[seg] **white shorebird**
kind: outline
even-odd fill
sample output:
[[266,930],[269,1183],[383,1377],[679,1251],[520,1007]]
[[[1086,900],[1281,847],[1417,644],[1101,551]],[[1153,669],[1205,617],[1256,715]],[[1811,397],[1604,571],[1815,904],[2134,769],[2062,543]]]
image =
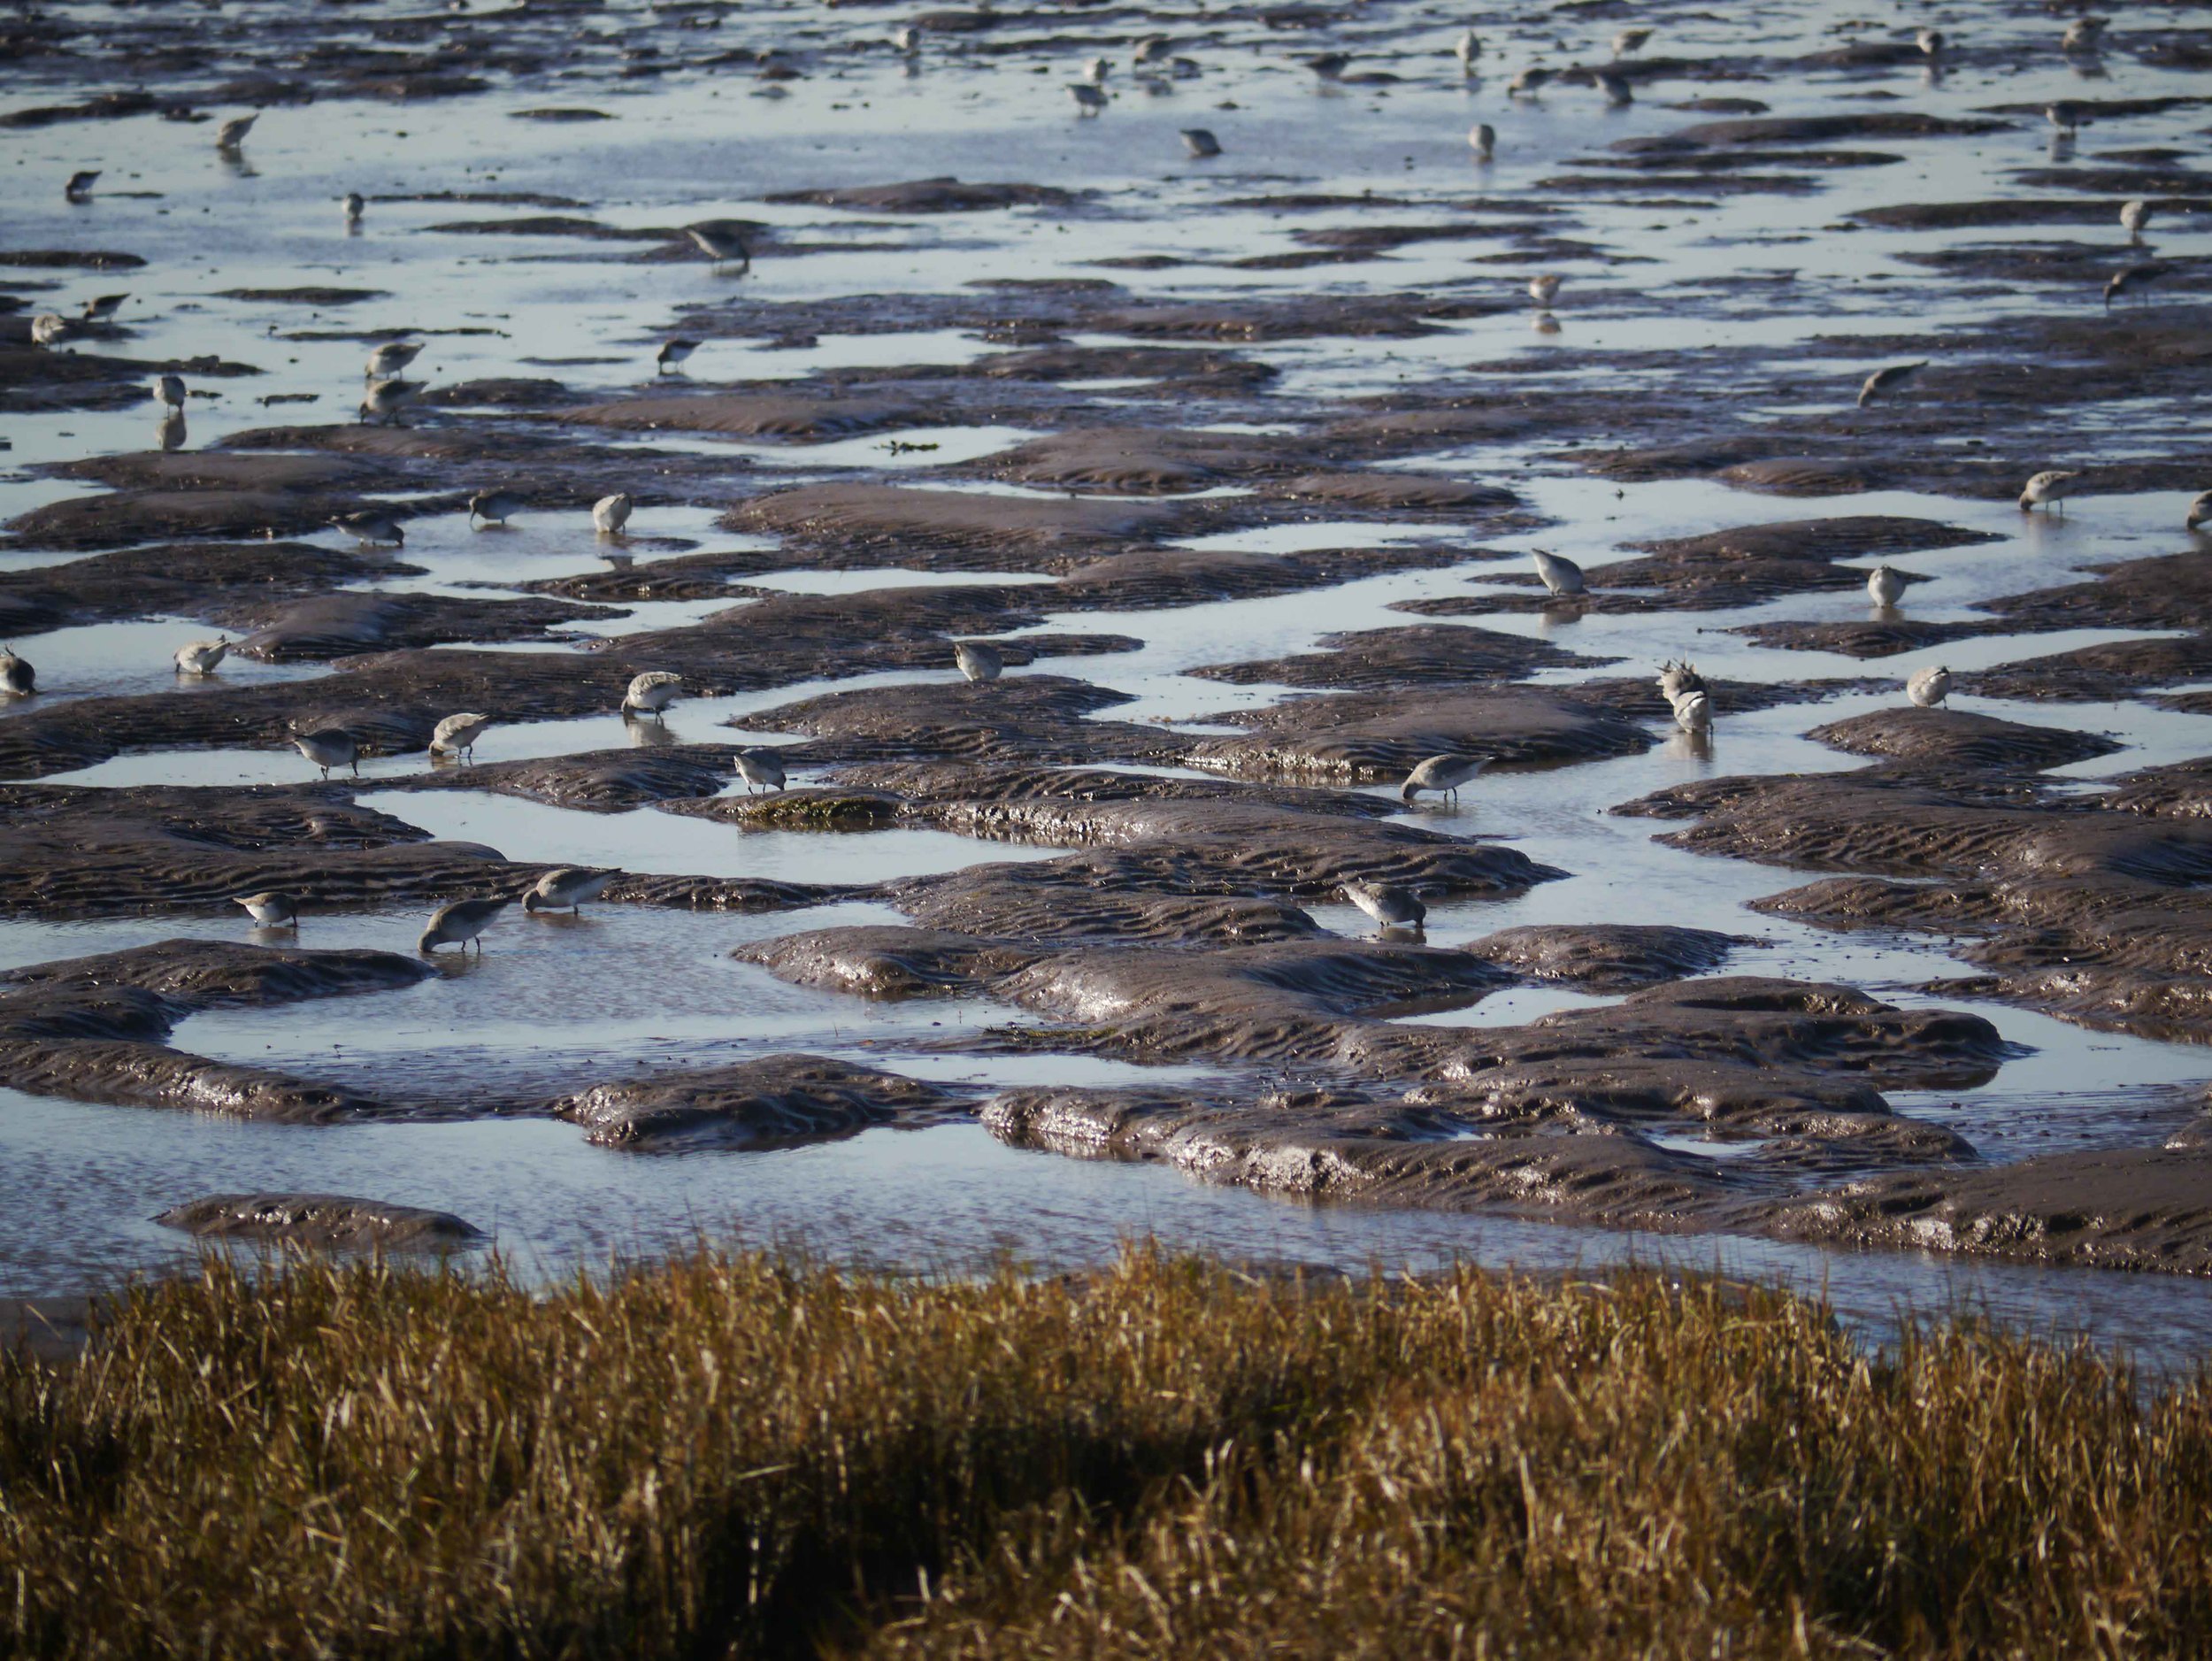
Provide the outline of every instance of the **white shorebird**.
[[84,303],[81,311],[82,321],[104,322],[111,319],[129,297],[129,293],[118,294],[97,296]]
[[332,517],[328,523],[365,544],[404,545],[405,536],[403,519],[388,509],[370,508]]
[[365,423],[377,417],[383,418],[388,425],[399,425],[401,411],[423,389],[423,383],[394,377],[369,381],[357,410],[357,419]]
[[755,749],[737,750],[734,759],[736,772],[748,786],[749,795],[757,789],[783,790],[787,788],[785,766],[772,750]]
[[2085,117],[2084,108],[2073,100],[2056,100],[2045,106],[2046,120],[2063,136],[2070,136],[2075,134],[2082,124]]
[[1613,36],[1610,43],[1613,55],[1617,58],[1631,56],[1640,50],[1655,32],[1651,27],[1631,27],[1620,31]]
[[83,204],[90,199],[93,185],[102,174],[100,170],[81,170],[73,173],[65,185],[65,196],[67,201],[76,204]]
[[1876,565],[1868,577],[1866,586],[1869,594],[1875,604],[1885,609],[1893,608],[1905,593],[1907,585],[1902,575],[1894,568],[1886,564]]
[[2049,504],[2062,501],[2073,492],[2074,481],[2084,476],[2080,471],[2051,470],[2037,473],[2027,481],[2018,499],[2020,511],[2028,511],[2039,505],[2049,511]]
[[1413,766],[1401,787],[1402,800],[1412,804],[1424,789],[1446,794],[1456,802],[1460,787],[1481,773],[1489,764],[1490,757],[1448,754],[1429,757]]
[[227,119],[219,125],[216,137],[217,150],[226,154],[234,155],[239,151],[245,139],[257,120],[259,112]]
[[656,354],[657,373],[664,374],[673,366],[680,366],[697,349],[700,342],[695,340],[679,337],[664,341]]
[[1112,66],[1110,59],[1102,55],[1092,58],[1086,65],[1083,77],[1094,85],[1102,86],[1110,75]]
[[1690,693],[1707,691],[1706,684],[1694,663],[1670,660],[1663,664],[1657,682],[1658,688],[1671,704]]
[[366,204],[365,197],[359,192],[348,192],[342,199],[342,208],[346,223],[349,226],[358,226],[364,218]]
[[347,766],[358,777],[359,745],[353,736],[343,729],[332,727],[304,734],[294,733],[291,742],[305,758],[320,768],[323,778],[326,779],[334,767]]
[[910,57],[918,53],[922,43],[924,32],[919,26],[910,24],[902,27],[893,35],[892,42],[898,52]]
[[2114,274],[2108,281],[2103,291],[2104,304],[2108,311],[2115,299],[2131,292],[2140,293],[2147,289],[2151,284],[2170,274],[2174,268],[2170,265],[2150,262],[2130,266]]
[[16,697],[32,696],[35,691],[35,671],[30,662],[15,653],[12,646],[0,645],[0,694]]
[[749,272],[750,259],[749,247],[740,232],[729,227],[704,226],[687,227],[687,234],[694,243],[709,257],[713,266],[718,269],[733,263],[738,265],[740,276]]
[[1470,129],[1469,144],[1475,151],[1479,160],[1487,162],[1494,158],[1496,137],[1494,128],[1488,123],[1478,123]]
[[1480,39],[1473,29],[1469,28],[1463,33],[1456,42],[1454,50],[1463,76],[1471,76],[1481,50]]
[[2071,22],[2061,36],[2061,50],[2069,53],[2094,54],[2101,50],[2104,34],[2109,24],[2109,19],[2101,16],[2085,16]]
[[1563,278],[1556,273],[1543,273],[1531,279],[1527,285],[1527,292],[1539,306],[1548,309],[1553,304],[1563,281]]
[[1079,118],[1094,116],[1107,107],[1108,96],[1100,88],[1088,82],[1070,83],[1065,90],[1077,107]]
[[164,452],[173,451],[182,447],[186,442],[188,434],[186,417],[181,410],[165,407],[157,427],[157,441]]
[[265,929],[278,929],[288,927],[296,927],[298,913],[296,899],[291,894],[279,890],[269,890],[234,898],[233,903],[243,907],[256,927]]
[[1939,665],[1922,669],[1910,675],[1906,683],[1907,696],[1918,707],[1932,707],[1941,704],[1947,696],[1952,677],[1947,667]]
[[1674,719],[1681,729],[1693,734],[1709,734],[1713,724],[1713,711],[1709,694],[1701,688],[1686,692],[1671,701]]
[[1915,37],[1916,44],[1924,56],[1932,58],[1939,57],[1946,47],[1945,38],[1939,30],[1930,27],[1922,27],[1917,30]]
[[181,377],[173,373],[165,373],[157,377],[154,384],[157,396],[163,404],[180,410],[184,407],[187,398],[187,388]]
[[1349,882],[1340,885],[1346,899],[1385,928],[1408,928],[1419,931],[1425,928],[1425,905],[1413,892],[1389,884]]
[[1208,128],[1182,129],[1180,134],[1189,155],[1194,158],[1205,158],[1220,156],[1222,148],[1215,135]]
[[428,747],[433,754],[469,755],[472,759],[472,747],[477,739],[492,722],[490,715],[478,712],[464,712],[442,719],[434,729]]
[[1004,664],[1002,654],[995,647],[982,642],[960,642],[955,647],[956,665],[971,683],[994,682],[1002,673]]
[[1506,91],[1509,98],[1535,95],[1554,78],[1554,71],[1540,65],[1531,65],[1517,73],[1508,84]]
[[472,495],[467,506],[472,525],[479,519],[503,526],[512,514],[521,511],[527,504],[520,492],[503,488],[495,488]]
[[67,319],[57,313],[43,313],[35,317],[30,326],[30,335],[34,344],[42,349],[52,346],[69,337],[72,326]]
[[458,900],[441,907],[434,915],[419,939],[418,951],[433,952],[442,944],[460,944],[465,952],[468,942],[475,942],[480,955],[482,950],[479,936],[512,902],[503,897]]
[[2141,243],[2144,230],[2151,220],[2152,208],[2148,202],[2142,199],[2131,199],[2123,204],[2119,213],[2119,223],[2130,235],[2131,243]]
[[2191,503],[2186,511],[2185,528],[2193,530],[2203,525],[2212,524],[2212,490],[2198,495]]
[[1171,42],[1168,36],[1162,35],[1155,35],[1141,38],[1132,52],[1133,64],[1147,65],[1164,63],[1171,56]]
[[1926,366],[1929,360],[1916,361],[1889,365],[1873,372],[1863,381],[1857,398],[1857,406],[1863,409],[1881,395],[1896,391],[1909,383]]
[[580,904],[597,898],[615,879],[626,873],[616,868],[562,867],[547,872],[522,897],[526,913],[555,911],[580,911]]
[[1634,102],[1632,88],[1626,77],[1609,68],[1599,68],[1592,73],[1596,85],[1605,93],[1609,105],[1618,108],[1632,105]]
[[179,648],[173,656],[177,673],[203,677],[211,673],[227,656],[230,644],[227,638],[191,642]]
[[368,356],[365,365],[365,380],[375,381],[397,375],[412,363],[424,349],[425,343],[419,341],[401,340],[385,342],[375,347]]
[[622,534],[634,506],[634,498],[627,492],[619,492],[602,498],[595,503],[591,511],[595,531],[603,534],[614,535]]
[[1579,595],[1586,590],[1583,570],[1575,562],[1544,550],[1532,550],[1532,558],[1540,580],[1553,596]]
[[681,675],[667,672],[654,671],[641,673],[634,677],[626,691],[621,708],[626,717],[634,713],[662,716],[668,706],[677,700],[682,682]]

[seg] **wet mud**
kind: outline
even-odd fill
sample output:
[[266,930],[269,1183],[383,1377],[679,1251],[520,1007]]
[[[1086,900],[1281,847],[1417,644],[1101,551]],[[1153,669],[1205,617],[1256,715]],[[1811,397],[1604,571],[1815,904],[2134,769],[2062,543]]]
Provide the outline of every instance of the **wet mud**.
[[155,1222],[203,1238],[274,1242],[366,1251],[452,1249],[482,1240],[482,1232],[453,1213],[349,1196],[316,1194],[242,1194],[211,1196],[181,1203],[157,1216]]

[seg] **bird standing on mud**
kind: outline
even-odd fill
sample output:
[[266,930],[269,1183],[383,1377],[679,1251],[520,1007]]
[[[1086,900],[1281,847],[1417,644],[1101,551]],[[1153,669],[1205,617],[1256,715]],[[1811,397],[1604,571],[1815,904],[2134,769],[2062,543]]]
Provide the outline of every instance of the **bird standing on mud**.
[[1876,605],[1886,610],[1893,608],[1905,592],[1906,585],[1903,576],[1892,566],[1883,564],[1877,565],[1870,574],[1866,585],[1869,595]]
[[320,768],[322,779],[327,779],[332,768],[348,765],[355,777],[358,777],[359,744],[345,729],[332,727],[293,735],[292,742],[305,758]]
[[665,341],[656,354],[657,373],[666,374],[672,367],[680,367],[697,349],[700,342],[695,340],[678,337]]
[[1553,596],[1579,595],[1585,591],[1585,578],[1581,567],[1571,560],[1543,550],[1531,550],[1531,556],[1540,581]]
[[276,929],[297,927],[297,901],[290,894],[278,890],[271,890],[234,898],[234,902],[247,911],[255,927],[262,929]]
[[258,119],[258,112],[226,120],[217,128],[216,143],[219,152],[229,157],[236,157],[240,152],[243,142]]
[[641,673],[634,677],[626,691],[621,708],[624,716],[649,714],[664,718],[664,711],[678,698],[682,682],[681,675],[667,672],[654,671]]
[[787,772],[782,763],[772,751],[755,749],[737,750],[734,758],[735,772],[747,784],[749,795],[758,789],[786,790]]
[[1077,107],[1079,119],[1096,116],[1108,105],[1108,96],[1098,86],[1087,82],[1070,83],[1067,93]]
[[1543,273],[1531,279],[1527,286],[1527,292],[1539,306],[1548,308],[1553,304],[1563,281],[1563,278],[1557,273]]
[[428,747],[431,753],[457,756],[468,755],[472,760],[472,747],[477,739],[492,722],[490,715],[476,712],[465,712],[446,717],[439,721],[434,730]]
[[736,262],[741,276],[749,273],[750,257],[749,246],[741,233],[727,227],[708,226],[687,227],[686,233],[694,243],[708,256],[713,267],[718,269]]
[[65,199],[73,204],[82,204],[91,199],[93,184],[102,176],[99,169],[74,172],[64,187]]
[[111,319],[130,296],[127,293],[102,296],[86,301],[81,309],[82,320],[89,322],[104,322]]
[[373,349],[365,363],[365,380],[373,381],[396,376],[411,365],[424,349],[424,342],[402,340],[384,342]]
[[422,390],[423,383],[394,377],[371,381],[357,408],[357,419],[365,424],[381,417],[387,425],[399,426],[401,411]]
[[1506,91],[1509,97],[1533,96],[1554,78],[1554,71],[1540,65],[1531,65],[1517,73],[1508,84]]
[[1923,669],[1911,675],[1906,682],[1907,696],[1916,706],[1926,708],[1940,705],[1947,696],[1951,683],[1951,675],[1947,667],[1939,665]]
[[442,944],[459,943],[465,952],[468,942],[474,942],[480,955],[482,949],[479,936],[512,902],[503,897],[459,900],[442,907],[432,918],[418,941],[418,951],[431,953]]
[[1341,885],[1346,898],[1384,928],[1407,928],[1417,932],[1425,930],[1425,905],[1417,896],[1408,890],[1392,885],[1351,882]]
[[1917,360],[1912,362],[1889,365],[1872,373],[1863,383],[1857,400],[1857,407],[1865,408],[1880,395],[1899,390],[1908,384],[1926,366],[1929,360]]
[[405,536],[403,520],[389,510],[372,508],[333,517],[328,522],[334,527],[354,536],[363,544],[404,545]]
[[1402,800],[1412,804],[1423,790],[1448,794],[1455,803],[1460,787],[1482,773],[1489,764],[1490,757],[1448,754],[1429,757],[1413,766],[1401,787]]
[[625,873],[615,868],[561,867],[546,873],[523,896],[524,908],[527,913],[563,910],[580,914],[580,904],[597,898],[614,880]]
[[981,642],[964,642],[955,644],[955,660],[957,667],[970,683],[987,683],[999,679],[1004,668],[1003,656],[997,649]]
[[2029,511],[2039,505],[2050,511],[2050,504],[2062,502],[2073,492],[2075,481],[2084,475],[2078,471],[2050,470],[2034,474],[2026,483],[2018,499],[2018,506],[2022,511]]
[[35,693],[35,671],[30,662],[15,653],[12,646],[0,645],[0,695],[14,697],[28,696]]

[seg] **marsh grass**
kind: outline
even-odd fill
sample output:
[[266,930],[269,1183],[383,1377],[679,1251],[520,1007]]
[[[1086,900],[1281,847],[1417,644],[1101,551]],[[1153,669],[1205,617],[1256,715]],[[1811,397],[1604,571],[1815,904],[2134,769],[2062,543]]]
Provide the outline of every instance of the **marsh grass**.
[[1870,1356],[1812,1303],[1777,1293],[1642,1277],[1563,1286],[1463,1273],[1419,1282],[1300,1283],[1135,1250],[1096,1277],[919,1282],[719,1252],[539,1295],[489,1274],[306,1261],[253,1277],[219,1264],[130,1294],[78,1364],[0,1363],[0,1651],[79,1656],[1127,1656],[2190,1652],[2212,1634],[2212,1419],[2202,1379],[2147,1391],[2108,1359],[1945,1325]]

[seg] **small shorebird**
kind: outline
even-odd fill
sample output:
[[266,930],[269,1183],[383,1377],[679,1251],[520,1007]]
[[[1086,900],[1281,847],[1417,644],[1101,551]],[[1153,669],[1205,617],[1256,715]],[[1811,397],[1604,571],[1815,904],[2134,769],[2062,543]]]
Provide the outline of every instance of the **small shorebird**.
[[382,343],[374,348],[365,362],[365,380],[374,381],[395,376],[410,365],[424,349],[424,342],[400,340]]
[[469,516],[472,526],[478,519],[503,526],[511,515],[522,510],[527,503],[518,491],[503,488],[494,488],[472,495],[468,503]]
[[257,120],[259,112],[224,121],[218,128],[216,142],[219,152],[233,156],[239,152],[245,139]]
[[617,878],[626,873],[612,868],[563,867],[546,872],[523,896],[524,908],[527,913],[563,910],[579,913],[582,903],[595,899]]
[[357,419],[365,423],[376,417],[383,417],[388,425],[399,425],[401,411],[423,388],[423,383],[394,377],[370,381],[357,409]]
[[749,273],[750,263],[749,247],[737,230],[725,227],[708,226],[687,227],[687,234],[696,246],[709,257],[713,266],[718,269],[733,263],[738,265],[740,276]]
[[1317,55],[1305,59],[1306,66],[1321,79],[1333,81],[1339,79],[1352,60],[1347,53],[1331,52]]
[[1663,664],[1657,681],[1658,688],[1671,704],[1690,693],[1707,691],[1706,684],[1694,665],[1686,661],[1678,662],[1671,660]]
[[697,349],[700,344],[698,341],[678,337],[665,341],[656,354],[657,373],[666,374],[672,366],[680,366]]
[[1402,800],[1411,804],[1424,789],[1447,794],[1456,802],[1460,787],[1486,770],[1490,757],[1450,754],[1426,757],[1413,767],[1401,787]]
[[358,226],[364,218],[365,208],[365,199],[359,192],[349,192],[341,200],[345,222],[350,227]]
[[1857,400],[1857,406],[1863,409],[1879,395],[1898,390],[1913,380],[1930,360],[1916,361],[1889,365],[1871,373],[1863,383]]
[[461,944],[465,952],[470,942],[475,942],[480,955],[482,950],[479,935],[513,902],[496,897],[459,900],[441,907],[434,915],[419,939],[418,951],[431,953],[442,944]]
[[164,452],[173,451],[182,447],[187,439],[187,422],[183,411],[166,407],[157,425],[157,440]]
[[2082,106],[2073,100],[2056,100],[2045,106],[2046,120],[2062,134],[2070,135],[2077,131],[2083,121],[2085,113]]
[[1950,688],[1951,676],[1947,666],[1933,666],[1917,671],[1907,679],[1906,688],[1909,697],[1915,705],[1925,708],[1942,704]]
[[1686,692],[1671,701],[1674,720],[1683,731],[1694,734],[1709,733],[1713,724],[1713,712],[1709,694],[1701,688]]
[[1488,123],[1479,123],[1470,129],[1469,143],[1475,151],[1478,160],[1486,162],[1493,159],[1496,138],[1494,128]]
[[1098,87],[1087,82],[1070,83],[1066,89],[1078,109],[1079,118],[1094,117],[1107,106],[1108,96]]
[[235,897],[233,902],[246,910],[255,927],[264,929],[296,928],[298,917],[297,902],[293,895],[279,890],[269,890],[248,896]]
[[918,54],[921,47],[924,31],[917,25],[906,25],[897,30],[892,37],[892,42],[898,52],[910,57]]
[[70,203],[81,204],[90,200],[93,185],[102,174],[100,170],[86,170],[73,173],[65,186],[65,196]]
[[2062,50],[2070,53],[2095,54],[2101,50],[2104,34],[2109,24],[2109,19],[2101,16],[2085,16],[2071,22],[2061,36]]
[[165,373],[158,376],[155,383],[155,390],[159,400],[165,404],[180,410],[184,407],[187,397],[187,388],[182,378],[173,373]]
[[1422,901],[1409,890],[1388,884],[1350,882],[1341,885],[1345,898],[1384,928],[1409,928],[1417,932],[1425,929],[1425,907]]
[[1905,593],[1907,585],[1901,574],[1890,565],[1883,564],[1876,566],[1869,575],[1866,586],[1868,593],[1875,604],[1885,609],[1893,608]]
[[305,758],[320,768],[322,777],[326,780],[333,767],[349,766],[355,777],[358,777],[359,745],[350,734],[342,729],[332,727],[304,734],[294,733],[291,742]]
[[1480,55],[1481,46],[1480,39],[1474,30],[1471,28],[1464,31],[1459,38],[1454,50],[1463,77],[1474,74],[1474,66]]
[[328,522],[333,527],[354,536],[363,544],[377,543],[403,545],[405,537],[403,520],[388,509],[370,508],[332,517]]
[[1939,58],[1942,53],[1946,44],[1945,38],[1939,30],[1929,27],[1924,27],[1917,30],[1915,38],[1916,46],[1924,56],[1931,58]]
[[955,647],[956,665],[971,683],[994,682],[1003,673],[1004,662],[1002,653],[991,645],[979,642],[960,642]]
[[472,747],[478,737],[493,721],[489,715],[478,712],[467,712],[452,715],[441,719],[434,728],[427,747],[433,754],[469,755],[472,760]]
[[1640,50],[1655,32],[1651,27],[1631,27],[1618,32],[1611,39],[1612,54],[1617,58],[1631,56]]
[[734,759],[736,773],[747,783],[749,795],[758,789],[783,790],[787,788],[785,766],[772,750],[755,749],[737,750]]
[[599,534],[611,535],[622,534],[634,506],[634,499],[628,492],[619,492],[599,499],[594,504],[591,512],[595,529]]
[[17,697],[31,696],[35,692],[35,671],[30,662],[15,653],[12,646],[0,645],[0,694]]
[[1527,285],[1527,292],[1539,306],[1548,309],[1551,307],[1563,282],[1563,279],[1556,273],[1544,273],[1531,279]]
[[69,336],[71,330],[70,320],[57,313],[43,313],[34,318],[30,327],[30,334],[33,343],[42,348],[53,346]]
[[2104,306],[2109,311],[2113,300],[2127,293],[2145,291],[2154,282],[2171,274],[2174,268],[2168,265],[2152,262],[2130,266],[2116,273],[2108,281],[2103,292]]
[[1132,61],[1137,65],[1152,65],[1164,63],[1171,53],[1170,38],[1163,35],[1153,35],[1140,41],[1133,51]]
[[2130,235],[2131,243],[2139,244],[2143,239],[2143,233],[2152,217],[2152,211],[2149,202],[2140,199],[2131,199],[2123,204],[2119,213],[2119,223]]
[[191,642],[179,648],[173,656],[177,673],[203,677],[211,673],[227,656],[230,644],[227,638]]
[[104,322],[111,319],[130,296],[126,293],[97,296],[84,303],[81,311],[82,321]]
[[634,713],[663,716],[665,709],[678,698],[683,677],[673,673],[655,671],[641,673],[632,678],[620,707],[626,717]]
[[1506,91],[1509,98],[1535,95],[1554,78],[1554,73],[1550,69],[1539,65],[1531,65],[1517,73],[1508,84]]
[[1196,159],[1220,156],[1222,148],[1216,136],[1210,130],[1202,128],[1182,129],[1180,135],[1190,156]]
[[2202,525],[2212,524],[2212,491],[2207,491],[2195,497],[2190,504],[2186,512],[2185,528],[2194,530]]
[[1594,83],[1605,93],[1609,105],[1615,107],[1627,107],[1634,103],[1632,88],[1627,79],[1616,71],[1601,67],[1594,72]]
[[1540,580],[1553,596],[1579,595],[1585,591],[1584,572],[1575,562],[1544,550],[1532,550],[1532,557]]
[[2017,501],[2020,511],[2028,511],[2039,505],[2049,511],[2049,504],[2062,501],[2072,493],[2075,481],[2084,475],[2078,471],[2050,470],[2033,475],[2027,482]]
[[1092,58],[1085,65],[1084,78],[1095,86],[1102,86],[1110,76],[1112,65],[1110,59],[1102,55]]

